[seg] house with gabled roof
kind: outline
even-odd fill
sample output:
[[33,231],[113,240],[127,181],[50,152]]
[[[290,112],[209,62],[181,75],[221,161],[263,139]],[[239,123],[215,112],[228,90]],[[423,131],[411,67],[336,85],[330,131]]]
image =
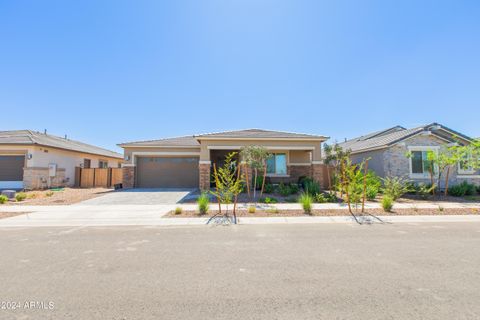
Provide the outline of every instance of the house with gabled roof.
[[312,177],[324,186],[325,167],[322,161],[322,143],[328,139],[327,136],[258,129],[241,130],[220,132],[145,141],[128,142],[119,144],[124,150],[124,172],[123,181],[124,187],[157,188],[199,188],[206,191],[210,188],[213,164],[221,164],[226,155],[231,152],[239,152],[243,146],[254,145],[264,146],[272,155],[267,162],[267,178],[273,182],[297,182],[300,177],[305,176]]
[[96,168],[119,167],[123,161],[123,156],[118,153],[68,138],[30,130],[15,130],[11,131],[0,131],[0,189],[38,189],[54,187],[75,186],[75,167]]
[[[406,178],[418,183],[430,184],[430,174],[427,170],[428,166],[426,162],[427,152],[439,150],[441,146],[456,144],[465,145],[469,144],[473,139],[463,134],[438,123],[434,123],[417,127],[410,129],[398,126],[375,132],[351,139],[339,144],[345,150],[351,150],[351,158],[354,163],[359,163],[369,158],[368,167],[382,177],[391,176],[397,176]],[[451,184],[456,184],[465,181],[469,183],[480,184],[480,171],[467,168],[460,162],[452,171],[450,177]]]

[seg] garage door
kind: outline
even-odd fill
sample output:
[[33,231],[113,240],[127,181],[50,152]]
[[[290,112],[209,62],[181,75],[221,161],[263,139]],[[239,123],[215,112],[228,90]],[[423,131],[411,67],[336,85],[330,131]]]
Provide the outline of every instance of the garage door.
[[139,157],[137,159],[136,186],[143,188],[198,188],[199,184],[199,157]]
[[0,189],[10,188],[15,189],[23,187],[23,169],[25,161],[25,156],[5,156],[1,155],[0,158]]

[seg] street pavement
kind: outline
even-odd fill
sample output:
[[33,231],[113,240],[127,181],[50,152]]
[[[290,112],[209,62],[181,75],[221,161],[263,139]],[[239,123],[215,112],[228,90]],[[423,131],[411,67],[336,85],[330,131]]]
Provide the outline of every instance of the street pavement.
[[74,227],[0,228],[0,249],[2,253],[0,275],[2,308],[19,302],[16,310],[0,309],[0,319],[480,319],[480,222],[458,223],[428,223],[424,222],[380,225],[333,224],[259,225],[168,227],[151,226],[111,227]]

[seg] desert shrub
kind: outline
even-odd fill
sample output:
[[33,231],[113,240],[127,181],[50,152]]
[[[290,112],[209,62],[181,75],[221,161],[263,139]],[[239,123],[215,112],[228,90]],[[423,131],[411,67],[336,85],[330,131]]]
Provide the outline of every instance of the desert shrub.
[[285,202],[290,203],[296,203],[298,202],[298,198],[295,196],[292,195],[287,197],[284,200]]
[[197,201],[199,213],[202,215],[207,214],[209,209],[209,197],[207,193],[203,192],[198,198]]
[[297,194],[300,190],[300,188],[298,184],[290,184],[289,186],[290,190],[290,194]]
[[394,201],[392,197],[388,195],[385,195],[382,199],[382,207],[384,211],[389,212],[392,210]]
[[259,199],[259,202],[262,203],[269,204],[274,203],[278,203],[278,200],[276,198],[270,197],[263,197]]
[[273,193],[275,189],[274,185],[273,185],[269,183],[267,184],[265,184],[264,191],[265,193],[269,194]]
[[15,197],[16,201],[20,201],[18,202],[25,200],[27,198],[27,194],[23,192],[20,192],[16,194]]
[[462,197],[466,195],[474,195],[476,187],[472,184],[470,184],[465,181],[461,183],[456,185],[451,186],[448,190],[449,194],[456,197]]
[[311,180],[309,180],[304,182],[304,192],[308,193],[309,195],[313,196],[321,192],[321,188],[318,182]]
[[45,195],[48,197],[49,197],[53,196],[54,192],[52,191],[47,191]]
[[176,214],[174,215],[178,215],[182,214],[183,210],[181,207],[176,207],[174,213]]
[[328,202],[328,200],[326,196],[322,193],[319,193],[314,196],[314,198],[315,202],[320,203],[324,203]]
[[292,184],[293,185],[280,183],[278,187],[278,192],[283,196],[287,196],[298,193],[299,189],[298,185]]
[[248,213],[252,214],[256,212],[256,207],[254,206],[249,206],[248,209]]
[[265,211],[268,213],[279,213],[279,211],[277,207],[272,207],[274,208],[269,208]]
[[300,185],[303,189],[305,188],[305,184],[311,182],[313,182],[313,179],[310,177],[304,176],[302,176],[298,178],[298,185]]
[[302,205],[303,209],[306,214],[311,214],[312,210],[312,205],[313,199],[311,195],[307,193],[302,193],[299,197],[298,199],[300,204]]
[[368,186],[367,184],[366,192],[366,196],[367,200],[371,201],[375,199],[379,192],[379,189],[377,187],[373,186]]
[[444,207],[440,206],[438,206],[438,208],[439,212],[443,212],[444,211]]
[[434,188],[431,184],[420,183],[415,186],[415,193],[422,199],[428,199]]
[[8,201],[8,197],[4,195],[0,195],[0,204],[3,204],[7,202]]
[[389,196],[394,201],[410,191],[409,181],[400,177],[387,177],[381,180],[383,180],[383,186],[382,190],[384,195]]
[[477,188],[477,193],[479,193],[480,195],[480,185],[478,186],[477,186],[476,190]]

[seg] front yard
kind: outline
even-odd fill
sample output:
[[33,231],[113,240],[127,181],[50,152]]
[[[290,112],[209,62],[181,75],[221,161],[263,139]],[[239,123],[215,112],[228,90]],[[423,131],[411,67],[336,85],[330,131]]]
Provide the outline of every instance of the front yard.
[[113,189],[101,188],[92,188],[88,189],[74,188],[58,188],[59,189],[29,191],[25,192],[26,197],[24,200],[18,201],[14,199],[6,202],[0,206],[32,205],[40,205],[44,206],[55,205],[68,205],[73,204],[100,196],[113,191]]

